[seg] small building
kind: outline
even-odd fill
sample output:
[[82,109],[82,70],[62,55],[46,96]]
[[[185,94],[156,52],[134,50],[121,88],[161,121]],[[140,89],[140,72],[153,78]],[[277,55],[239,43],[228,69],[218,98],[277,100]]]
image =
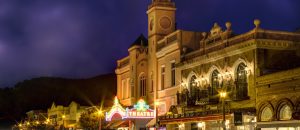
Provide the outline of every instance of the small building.
[[75,128],[81,127],[78,124],[81,113],[89,106],[79,106],[81,105],[73,101],[69,104],[69,106],[56,105],[54,102],[51,107],[51,108],[48,109],[48,117],[50,121],[50,124],[54,125],[56,127]]
[[32,122],[37,121],[42,122],[46,121],[47,117],[47,112],[43,110],[32,110],[26,113],[27,117],[27,121]]

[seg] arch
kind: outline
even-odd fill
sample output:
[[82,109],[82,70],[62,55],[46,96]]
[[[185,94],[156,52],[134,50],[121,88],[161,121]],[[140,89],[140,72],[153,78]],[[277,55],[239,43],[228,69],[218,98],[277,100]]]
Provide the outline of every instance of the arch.
[[191,71],[188,75],[187,79],[188,83],[189,81],[192,76],[196,76],[197,80],[198,79],[198,75],[193,71]]
[[191,76],[191,78],[189,79],[188,86],[188,90],[190,94],[191,97],[195,97],[197,89],[197,77],[195,75]]
[[[250,63],[245,60],[246,59],[240,58],[239,59],[235,61],[232,67],[233,69],[234,67],[234,72],[236,72],[237,72],[238,66],[243,63],[244,64],[248,67],[249,65],[250,67]],[[234,74],[234,78],[236,79],[237,78],[237,74],[235,73]]]
[[272,121],[274,118],[274,109],[273,105],[269,102],[267,102],[263,103],[259,108],[258,115],[258,120],[261,121]]
[[234,74],[236,78],[235,77],[236,91],[236,97],[239,98],[243,99],[244,98],[248,97],[248,81],[247,70],[246,72],[247,65],[245,63],[241,62],[235,69],[235,74]]
[[208,77],[208,82],[211,83],[211,76],[212,72],[216,70],[221,74],[222,70],[221,72],[221,68],[220,70],[216,65],[212,65],[208,71],[206,75],[207,79]]
[[186,85],[187,88],[191,93],[190,84],[192,77],[195,77],[197,81],[198,79],[198,75],[193,71],[191,71],[188,76],[186,80],[187,81],[187,85],[186,83],[187,87]]
[[278,101],[276,108],[276,116],[278,120],[288,120],[292,119],[292,114],[294,111],[294,105],[289,99],[285,98],[286,99],[282,99]]

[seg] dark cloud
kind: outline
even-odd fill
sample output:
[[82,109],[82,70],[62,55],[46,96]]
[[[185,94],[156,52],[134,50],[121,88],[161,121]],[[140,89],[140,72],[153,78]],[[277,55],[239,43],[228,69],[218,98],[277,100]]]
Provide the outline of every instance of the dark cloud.
[[[147,34],[147,18],[146,11],[149,0],[46,0],[0,0],[0,86],[12,85],[22,80],[40,76],[54,76],[74,78],[84,78],[114,71],[116,60],[127,55],[127,48],[136,37],[141,33]],[[178,26],[182,29],[201,31],[208,31],[215,22],[219,22],[222,26],[227,21],[231,21],[233,28],[236,32],[244,32],[253,28],[253,18],[260,18],[262,21],[262,26],[267,28],[283,30],[292,30],[299,26],[300,20],[299,10],[300,2],[295,0],[276,1],[270,0],[261,1],[259,0],[219,0],[207,1],[191,0],[187,1],[183,0],[176,0]]]

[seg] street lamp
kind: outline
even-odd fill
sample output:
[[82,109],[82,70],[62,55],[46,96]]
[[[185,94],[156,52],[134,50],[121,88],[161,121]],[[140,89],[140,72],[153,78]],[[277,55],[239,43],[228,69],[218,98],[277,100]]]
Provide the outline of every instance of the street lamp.
[[103,113],[103,111],[102,110],[98,110],[97,113],[99,117],[99,129],[97,130],[101,130],[101,122],[102,124],[101,120],[101,116]]
[[158,126],[158,107],[160,103],[158,102],[160,101],[155,101],[154,105],[155,103],[156,114],[155,118],[156,126]]
[[65,126],[64,121],[66,120],[64,120],[66,116],[64,115],[62,115],[63,123],[63,130],[65,129]]
[[226,123],[225,114],[225,100],[227,93],[225,92],[220,92],[220,97],[222,100],[222,105],[223,119],[222,124],[223,130],[226,130],[225,121]]
[[204,125],[204,124],[205,123],[201,122],[197,124],[198,128],[200,128],[200,130],[202,130],[202,129]]

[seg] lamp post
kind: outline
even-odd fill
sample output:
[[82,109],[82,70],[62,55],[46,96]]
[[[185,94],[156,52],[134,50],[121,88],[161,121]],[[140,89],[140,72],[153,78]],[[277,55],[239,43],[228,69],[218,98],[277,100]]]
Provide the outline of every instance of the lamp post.
[[65,117],[67,116],[63,115],[62,114],[63,124],[63,130],[65,129],[65,123],[64,125]]
[[227,93],[225,92],[220,92],[220,97],[222,100],[222,109],[223,119],[222,124],[223,130],[227,130],[226,129],[225,121],[226,123],[225,114],[225,100]]
[[156,124],[154,125],[158,126],[158,110],[159,102],[157,101],[155,101],[155,109],[156,113],[155,111],[156,115],[155,118],[155,122]]
[[204,126],[203,123],[204,122],[201,122],[197,124],[198,128],[198,129],[202,130],[203,126]]
[[102,124],[101,120],[101,116],[103,112],[102,110],[98,110],[97,115],[98,113],[99,119],[99,126],[98,130],[101,130],[101,122]]

